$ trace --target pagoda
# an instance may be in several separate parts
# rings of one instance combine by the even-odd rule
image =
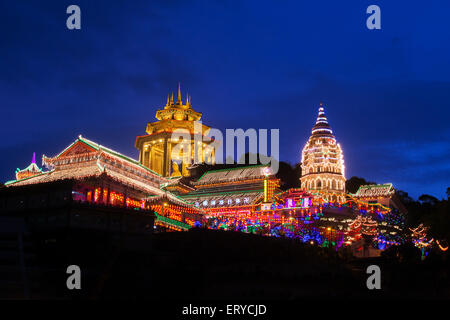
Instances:
[[[322,102],[319,108],[316,122],[312,129],[312,133],[302,152],[302,162],[301,166],[302,170],[301,181],[301,187],[309,192],[319,194],[325,202],[345,202],[345,180],[343,153],[339,143],[337,143],[324,111]]]
[[[176,102],[174,102],[173,93],[167,97],[167,102],[163,109],[157,111],[155,116],[158,122],[148,122],[145,135],[137,137],[135,146],[139,151],[139,162],[146,167],[165,177],[174,177],[189,176],[188,167],[194,163],[201,163],[205,161],[211,164],[215,162],[215,157],[214,150],[205,153],[206,147],[213,141],[206,136],[210,128],[200,123],[202,114],[193,109],[191,103],[191,98],[188,94],[184,103],[181,98],[181,89],[179,84],[178,89],[178,96]],[[172,154],[172,150],[181,140],[171,138],[175,130],[182,130],[189,133],[190,139],[186,142],[187,147],[182,149],[178,154]]]

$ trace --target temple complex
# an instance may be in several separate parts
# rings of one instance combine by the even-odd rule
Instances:
[[[212,142],[207,136],[209,127],[200,123],[202,114],[196,111],[192,108],[190,95],[187,95],[185,103],[181,100],[181,89],[179,84],[177,101],[174,102],[173,94],[167,97],[167,102],[163,109],[156,112],[157,122],[148,122],[146,130],[147,135],[137,137],[135,146],[139,151],[139,162],[146,167],[165,177],[189,176],[189,172],[187,169],[192,163],[202,163],[205,161],[210,164],[215,163],[215,157],[214,150],[208,149],[208,145]],[[174,138],[173,134],[177,132],[184,132],[189,135],[189,139],[183,141],[185,144],[182,149],[175,152],[174,148],[180,141],[178,137]]]
[[[170,95],[164,108],[155,112],[158,121],[147,123],[146,135],[137,137],[135,146],[139,151],[139,159],[136,160],[81,136],[54,157],[42,156],[44,171],[36,165],[34,156],[31,164],[25,169],[16,171],[16,179],[5,183],[5,188],[0,189],[0,214],[12,215],[25,214],[27,220],[47,224],[51,221],[64,221],[65,226],[92,228],[90,230],[110,230],[147,233],[152,230],[183,231],[195,227],[241,231],[277,237],[286,236],[313,244],[337,247],[359,243],[355,250],[363,250],[369,255],[368,245],[381,249],[402,243],[405,210],[396,196],[392,184],[362,186],[355,194],[346,193],[343,153],[334,136],[321,103],[312,133],[302,152],[301,188],[280,189],[280,181],[268,165],[230,165],[220,169],[198,165],[204,162],[215,163],[214,142],[206,136],[210,128],[200,123],[202,114],[193,110],[189,95],[183,103],[179,85],[177,101]],[[186,135],[177,136],[180,131]],[[180,136],[183,146],[180,150]]]
[[[312,134],[303,149],[302,154],[302,164],[301,187],[306,190],[320,195],[326,201],[341,202],[345,201],[345,170],[342,150],[339,144],[336,140],[326,117],[322,103],[321,102],[316,122],[312,129]]]

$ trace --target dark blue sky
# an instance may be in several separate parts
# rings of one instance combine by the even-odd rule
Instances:
[[[449,2],[439,1],[136,1],[8,1],[0,2],[0,105],[1,155],[0,177],[3,182],[13,178],[15,168],[28,166],[33,151],[50,156],[57,154],[80,134],[123,153],[136,157],[135,136],[144,134],[147,121],[154,121],[155,110],[164,104],[169,91],[176,91],[178,81],[182,84],[183,98],[188,90],[195,109],[203,113],[203,123],[218,128],[280,128],[280,159],[293,163],[300,162],[302,148],[310,134],[320,100],[325,103],[329,121],[344,151],[347,178],[355,175],[381,183],[388,182],[416,197],[425,192],[441,198],[450,184],[450,47]],[[82,30],[70,32],[66,27],[66,7],[71,4],[80,5],[82,12]],[[372,4],[381,6],[382,30],[370,31],[365,26],[367,6]]]

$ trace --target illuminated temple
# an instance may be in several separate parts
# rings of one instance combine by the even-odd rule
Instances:
[[[301,184],[302,188],[311,192],[320,194],[326,201],[341,202],[345,202],[345,169],[342,150],[339,144],[336,140],[326,117],[322,103],[321,102],[316,122],[312,129],[312,133],[302,152],[302,169]]]
[[[148,122],[146,130],[146,135],[137,137],[135,146],[139,151],[139,162],[162,176],[169,177],[186,176],[190,174],[187,169],[191,163],[203,163],[205,159],[209,163],[215,163],[215,156],[214,152],[207,153],[207,146],[211,141],[206,137],[207,133],[210,128],[200,123],[202,114],[193,109],[191,103],[191,99],[188,94],[184,104],[181,97],[181,90],[179,85],[177,101],[174,102],[173,94],[167,97],[167,102],[163,109],[156,112],[157,122]],[[178,139],[173,139],[172,134],[177,130],[181,131],[183,130],[191,136],[186,146],[177,152],[174,151],[174,147],[179,143]]]
[[[322,246],[352,246],[356,252],[374,252],[367,249],[367,243],[375,243],[376,250],[402,243],[401,235],[406,211],[397,198],[391,184],[361,187],[356,194],[346,193],[343,152],[334,135],[321,104],[312,133],[302,152],[301,188],[281,190],[279,180],[267,165],[237,166],[207,170],[200,177],[192,174],[193,164],[215,163],[215,152],[204,152],[212,142],[206,138],[209,127],[197,123],[203,115],[194,110],[189,95],[183,103],[179,86],[177,101],[170,94],[165,106],[156,112],[156,122],[147,123],[146,135],[137,136],[135,146],[140,152],[137,160],[81,136],[55,156],[41,158],[45,171],[36,165],[35,158],[27,168],[16,171],[16,179],[5,183],[5,188],[0,189],[0,213],[22,215],[31,223],[47,223],[46,228],[66,226],[96,230],[149,233],[155,228],[180,231],[196,227],[241,231],[271,236],[286,236]],[[188,147],[174,152],[178,141],[171,134],[180,129],[189,134]]]

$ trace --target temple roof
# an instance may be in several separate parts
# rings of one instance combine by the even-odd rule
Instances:
[[[324,136],[322,135],[329,136],[333,136],[333,132],[328,122],[322,103],[320,103],[320,105],[316,122],[312,129],[312,135],[315,136],[319,136],[317,135]]]
[[[208,171],[200,177],[197,181],[192,184],[196,185],[200,185],[221,183],[228,182],[261,179],[265,177],[265,171],[269,170],[270,166],[266,165],[254,165],[256,166],[235,167],[237,168],[214,170]]]
[[[250,190],[246,191],[224,192],[211,193],[197,194],[190,194],[182,197],[194,203],[194,205],[200,208],[215,208],[224,207],[245,206],[252,205],[263,197],[264,191],[262,190]]]
[[[157,203],[159,204],[163,202],[167,202],[172,203],[186,207],[193,208],[194,208],[193,203],[185,200],[180,197],[179,197],[168,191],[165,191],[163,194],[159,195],[151,196],[146,198],[146,201],[150,203]]]
[[[201,119],[202,114],[193,110],[191,103],[191,98],[188,94],[184,104],[181,97],[181,89],[179,83],[177,100],[178,101],[174,102],[173,97],[173,93],[171,94],[170,99],[167,96],[167,102],[165,106],[162,110],[158,110],[156,113],[156,118],[159,120],[180,120],[197,121]]]
[[[395,190],[391,182],[386,184],[370,185],[361,185],[355,194],[355,197],[377,197],[390,196],[394,194]]]
[[[52,170],[30,177],[19,180],[10,181],[4,184],[8,187],[12,187],[35,184],[39,184],[64,180],[82,180],[88,178],[100,177],[103,174],[118,182],[147,193],[161,195],[165,192],[151,185],[120,173],[113,170],[106,170],[95,163],[91,164],[93,165],[68,168],[63,170]]]
[[[52,158],[47,157],[43,154],[43,164],[51,164],[61,158],[64,158],[76,155],[77,153],[80,154],[87,153],[86,149],[82,150],[78,150],[74,147],[80,142],[91,148],[92,152],[98,151],[103,152],[111,156],[120,161],[123,161],[133,166],[147,171],[152,174],[162,178],[162,176],[154,171],[144,166],[138,161],[128,156],[126,156],[120,153],[79,135],[79,136],[75,141],[62,151],[56,156]]]
[[[16,180],[18,180],[29,177],[39,174],[43,172],[42,169],[37,166],[35,157],[35,153],[33,151],[33,155],[31,164],[22,170],[18,168],[17,169],[15,173],[16,177]]]
[[[30,177],[15,180],[5,183],[7,187],[51,182],[62,180],[81,180],[86,178],[97,177],[104,175],[116,181],[150,194],[163,195],[164,191],[160,190],[159,185],[167,180],[151,170],[141,165],[138,161],[126,156],[83,137],[79,135],[78,139],[53,158],[43,156],[43,163],[52,169]]]

